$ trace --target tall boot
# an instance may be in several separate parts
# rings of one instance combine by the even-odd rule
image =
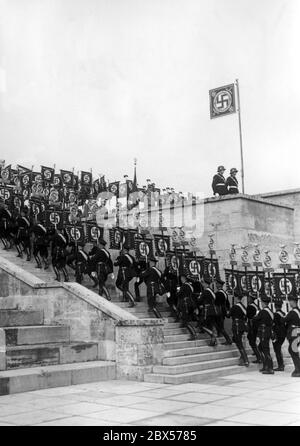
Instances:
[[[93,288],[96,288],[98,286],[99,282],[97,277],[90,274],[89,275],[89,276],[92,280],[94,283]]]
[[[99,295],[101,295],[101,296],[106,298],[109,301],[111,301],[111,298],[109,293],[106,287],[104,286],[100,287],[99,288]]]
[[[40,268],[38,269],[42,268],[41,260],[40,259],[38,255],[37,256],[36,254],[35,259],[37,263],[36,268]]]
[[[162,318],[162,317],[158,309],[154,306],[153,306],[152,310],[156,317],[158,318]]]
[[[30,261],[31,259],[31,253],[29,248],[26,248],[25,251],[27,255],[26,261]]]
[[[64,275],[64,280],[65,282],[69,282],[69,277],[68,273],[65,266],[64,268],[63,266],[62,270]]]
[[[140,296],[139,283],[137,282],[136,281],[134,285],[135,295],[135,300],[136,302],[140,302]]]
[[[197,333],[194,327],[191,323],[186,323],[185,326],[188,330],[190,332],[191,336],[190,340],[194,340],[198,338]]]
[[[232,345],[232,341],[230,337],[224,328],[221,332],[221,333],[224,337],[226,342],[224,343],[221,344],[223,345]]]
[[[60,273],[57,267],[55,266],[53,266],[53,269],[56,275],[55,281],[56,279],[59,283],[60,281]]]
[[[249,366],[249,362],[247,354],[243,346],[241,349],[241,353],[242,359],[244,363],[244,364],[247,368]]]
[[[251,345],[251,347],[255,356],[256,356],[256,360],[252,361],[254,363],[258,363],[258,364],[262,362],[262,360],[261,355],[257,346],[255,345]]]
[[[44,262],[44,268],[46,271],[49,267],[49,263],[47,258],[43,258]]]
[[[6,250],[7,250],[7,243],[5,239],[3,238],[1,238],[1,240],[3,244],[3,249]]]
[[[135,305],[135,301],[133,296],[130,292],[129,289],[126,293],[127,296],[129,300],[129,307],[134,307]]]
[[[16,249],[18,253],[17,257],[22,258],[23,258],[23,254],[21,249],[19,245],[18,244],[14,245],[16,246]]]

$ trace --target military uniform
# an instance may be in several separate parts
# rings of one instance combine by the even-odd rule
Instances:
[[[287,339],[289,343],[289,347],[288,351],[293,361],[295,369],[292,374],[293,377],[300,377],[300,356],[299,352],[300,342],[300,310],[298,307],[291,309],[284,319],[285,326],[287,331]],[[289,297],[289,300],[298,299],[295,297]]]
[[[286,331],[284,319],[285,319],[285,313],[278,307],[275,312],[274,315],[274,320],[273,329],[274,333],[273,348],[276,356],[277,362],[277,369],[274,370],[276,371],[284,371],[284,363],[281,349],[286,337]]]
[[[180,287],[177,293],[178,304],[177,307],[181,315],[182,322],[184,326],[188,329],[191,334],[192,339],[196,339],[197,335],[196,331],[192,324],[194,311],[197,307],[196,303],[193,298],[194,290],[193,285],[186,280]]]
[[[48,242],[47,229],[42,223],[38,223],[33,226],[32,231],[34,235],[33,248],[33,254],[35,259],[37,263],[37,267],[40,268],[42,267],[41,262],[41,258],[44,262],[45,269],[49,268],[48,267]]]
[[[95,271],[97,275],[97,279],[99,287],[99,295],[104,295],[107,300],[111,300],[109,293],[105,285],[107,279],[109,274],[113,272],[113,266],[110,254],[105,248],[106,242],[102,240],[98,242],[103,246],[102,248],[97,245],[93,247],[89,254],[88,269],[89,274]]]
[[[141,259],[135,262],[136,276],[136,280],[134,284],[135,296],[135,301],[139,302],[140,300],[140,288],[139,290],[140,285],[145,281],[141,278],[142,271],[143,272],[148,268],[148,264],[145,260]]]
[[[145,282],[147,290],[147,298],[149,311],[153,311],[156,317],[160,318],[161,316],[156,306],[156,294],[162,294],[162,272],[155,266],[149,266],[145,271],[141,273],[141,277]],[[150,257],[149,261],[156,262],[156,259]]]
[[[263,367],[260,371],[264,374],[274,374],[273,365],[273,361],[270,352],[270,342],[272,335],[272,328],[274,319],[274,315],[271,309],[266,305],[253,319],[257,326],[257,336],[259,339],[259,343],[258,347],[263,363]],[[270,303],[270,298],[267,296],[263,296],[261,300],[266,303]]]
[[[226,344],[232,344],[230,337],[226,331],[224,327],[224,320],[230,309],[230,306],[227,293],[222,289],[218,289],[215,294],[216,298],[215,300],[216,316],[215,318],[218,335],[223,335],[226,341]],[[222,282],[218,282],[222,284],[224,283]]]
[[[230,170],[230,175],[226,180],[226,187],[228,192],[226,193],[231,194],[237,194],[239,193],[238,182],[237,178],[231,174],[233,173],[231,172],[236,172],[238,171],[234,168]]]
[[[52,265],[56,275],[56,280],[60,282],[60,271],[63,271],[65,282],[69,281],[69,277],[66,268],[66,260],[67,254],[66,250],[68,243],[68,239],[67,235],[56,231],[53,237],[52,250]]]
[[[10,234],[12,221],[12,214],[6,207],[2,207],[0,211],[0,238],[4,246],[4,249],[7,250],[11,248],[11,238]]]
[[[22,258],[22,248],[23,248],[27,256],[27,261],[30,261],[31,257],[31,243],[30,236],[31,224],[30,220],[27,215],[27,213],[26,212],[24,216],[20,215],[17,219],[17,226],[18,228],[16,238],[16,247],[18,252],[18,256]]]
[[[255,316],[259,313],[260,310],[258,304],[254,301],[247,306],[248,331],[247,336],[249,343],[250,347],[251,347],[253,352],[257,359],[253,362],[256,363],[260,363],[262,362],[262,358],[256,342],[257,334],[257,325],[256,321],[254,321]]]
[[[173,311],[178,319],[179,315],[177,307],[177,295],[178,277],[176,273],[168,266],[167,266],[164,271],[163,276],[163,283],[168,296],[167,298],[167,302],[170,307]]]
[[[226,195],[228,194],[228,190],[227,190],[225,177],[223,175],[223,171],[226,169],[219,169],[224,166],[220,166],[218,169],[218,173],[213,176],[212,187],[214,195],[218,194],[221,196]]]
[[[197,304],[200,312],[199,319],[199,323],[200,329],[207,333],[211,338],[210,346],[214,346],[217,345],[217,340],[215,335],[214,330],[216,331],[216,320],[215,322],[216,314],[216,310],[215,303],[216,297],[213,291],[208,287],[202,291],[198,300]]]
[[[129,299],[131,307],[135,305],[135,301],[133,296],[129,290],[129,284],[132,279],[136,275],[135,268],[135,261],[134,257],[127,253],[124,253],[117,257],[117,258],[113,265],[120,267],[119,268],[116,283],[117,288],[121,290],[123,294],[123,301]],[[128,250],[125,247],[123,248]]]
[[[240,360],[240,365],[244,365],[247,367],[249,366],[249,362],[247,354],[243,344],[243,335],[247,330],[247,311],[245,307],[240,301],[232,306],[230,311],[230,315],[232,319],[232,325],[233,341],[236,345],[241,355]]]

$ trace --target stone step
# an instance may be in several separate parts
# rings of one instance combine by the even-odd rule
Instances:
[[[221,345],[216,346],[218,347],[211,347],[207,345],[206,346],[192,347],[169,349],[164,351],[164,358],[186,356],[212,352],[212,348],[215,351],[222,351],[230,349],[235,349],[235,346]]]
[[[194,363],[210,361],[229,358],[235,358],[240,356],[237,349],[225,350],[214,350],[214,351],[203,353],[191,355],[182,356],[165,358],[163,360],[163,366],[181,365]]]
[[[163,365],[153,366],[153,373],[164,374],[177,375],[179,374],[190,373],[198,371],[211,369],[216,368],[229,366],[238,365],[239,359],[239,354],[238,356],[220,359],[215,359],[211,360],[192,363],[184,363],[186,364],[167,366]]]
[[[68,326],[42,325],[44,326],[10,327],[4,327],[6,338],[6,345],[9,346],[23,345],[40,344],[44,344],[62,342],[70,342],[70,329]]]
[[[190,334],[188,333],[186,334],[182,334],[166,336],[165,334],[164,339],[166,343],[180,341],[185,341],[189,340],[190,336]]]
[[[4,395],[29,391],[65,386],[116,379],[115,363],[107,361],[92,361],[73,364],[63,364],[44,367],[37,367],[24,369],[10,370],[0,372],[0,395]]]
[[[180,328],[181,324],[181,322],[168,322],[167,320],[166,324],[166,328]]]
[[[43,311],[27,310],[26,311],[22,310],[12,309],[1,309],[0,314],[0,327],[24,326],[28,326],[32,325],[34,326],[43,324],[44,315]]]
[[[196,382],[200,383],[211,380],[216,379],[222,376],[246,372],[250,370],[257,370],[258,367],[252,363],[249,368],[234,365],[230,366],[220,367],[213,369],[175,375],[161,374],[144,374],[144,381],[147,382],[167,384],[176,385],[185,383]]]
[[[44,366],[50,365],[71,363],[91,361],[96,361],[98,358],[98,344],[94,342],[77,342],[79,343],[61,344],[57,343],[49,344],[39,344],[27,346],[19,346],[7,347],[6,354],[6,368],[11,369]]]
[[[205,338],[196,340],[174,341],[166,341],[166,338],[165,341],[165,350],[178,349],[188,348],[193,347],[208,346],[209,341],[210,343],[210,338],[209,337]],[[222,342],[222,340],[220,341],[219,337],[218,339],[218,343]],[[213,348],[215,347],[211,347],[209,348]]]
[[[164,333],[165,337],[168,336],[180,334],[185,334],[189,333],[186,327],[183,328],[179,327],[175,328],[169,328],[169,326],[167,323],[164,327]]]

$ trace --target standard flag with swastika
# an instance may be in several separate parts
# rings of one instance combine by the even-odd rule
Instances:
[[[212,119],[218,117],[227,115],[236,112],[235,89],[234,84],[227,85],[210,90],[209,89],[210,111],[210,118]]]

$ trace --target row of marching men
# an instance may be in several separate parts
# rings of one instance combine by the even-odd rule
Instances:
[[[129,247],[125,245],[113,265],[110,253],[106,248],[106,241],[100,238],[88,253],[81,247],[70,241],[66,232],[47,228],[44,221],[31,222],[27,208],[11,213],[4,205],[0,209],[0,237],[5,249],[10,249],[14,244],[19,258],[26,254],[26,260],[30,261],[32,256],[36,259],[36,268],[49,268],[48,258],[50,249],[53,269],[56,275],[56,280],[60,280],[62,272],[65,281],[69,280],[67,265],[74,270],[76,281],[81,283],[84,275],[88,275],[99,290],[99,294],[111,300],[106,284],[109,274],[113,274],[113,266],[119,266],[116,285],[121,291],[123,300],[129,302],[130,307],[140,300],[140,285],[144,282],[146,286],[149,311],[154,313],[157,317],[161,317],[156,301],[157,295],[166,295],[172,313],[190,332],[191,338],[196,339],[199,335],[195,328],[195,321],[201,332],[207,333],[211,337],[210,346],[217,345],[217,335],[223,335],[227,344],[235,343],[241,354],[240,365],[249,366],[248,356],[243,344],[243,335],[247,331],[247,338],[256,358],[255,362],[263,364],[261,372],[267,374],[274,374],[273,362],[270,351],[270,340],[272,340],[277,362],[276,371],[284,370],[284,365],[281,348],[285,338],[289,343],[289,352],[295,367],[292,376],[300,376],[299,346],[300,342],[300,313],[297,296],[289,296],[291,309],[286,316],[282,311],[282,301],[275,301],[275,313],[270,308],[270,298],[264,295],[260,300],[263,308],[259,309],[259,301],[254,299],[246,308],[242,302],[242,296],[237,295],[238,302],[230,308],[228,295],[223,289],[224,281],[213,281],[207,277],[197,281],[190,281],[185,274],[178,275],[167,266],[163,272],[157,266],[157,259],[153,257],[138,261],[129,253]],[[225,317],[232,317],[232,342],[224,327]],[[135,296],[131,293],[129,283],[135,278],[134,288]]]
[[[300,377],[300,310],[298,304],[299,297],[293,294],[288,297],[290,309],[287,314],[282,311],[282,300],[274,298],[275,312],[271,308],[271,297],[263,295],[259,298],[252,296],[252,302],[246,307],[242,301],[244,296],[236,293],[237,303],[230,309],[230,315],[232,318],[232,326],[233,340],[240,352],[240,365],[249,366],[249,362],[243,341],[243,336],[246,332],[249,343],[256,358],[253,362],[262,364],[262,368],[259,371],[264,374],[274,374],[275,370],[279,372],[284,371],[285,366],[282,351],[282,346],[286,338],[289,344],[288,351],[292,359],[294,367],[291,377]],[[272,343],[277,362],[277,368],[274,367],[270,349]]]

